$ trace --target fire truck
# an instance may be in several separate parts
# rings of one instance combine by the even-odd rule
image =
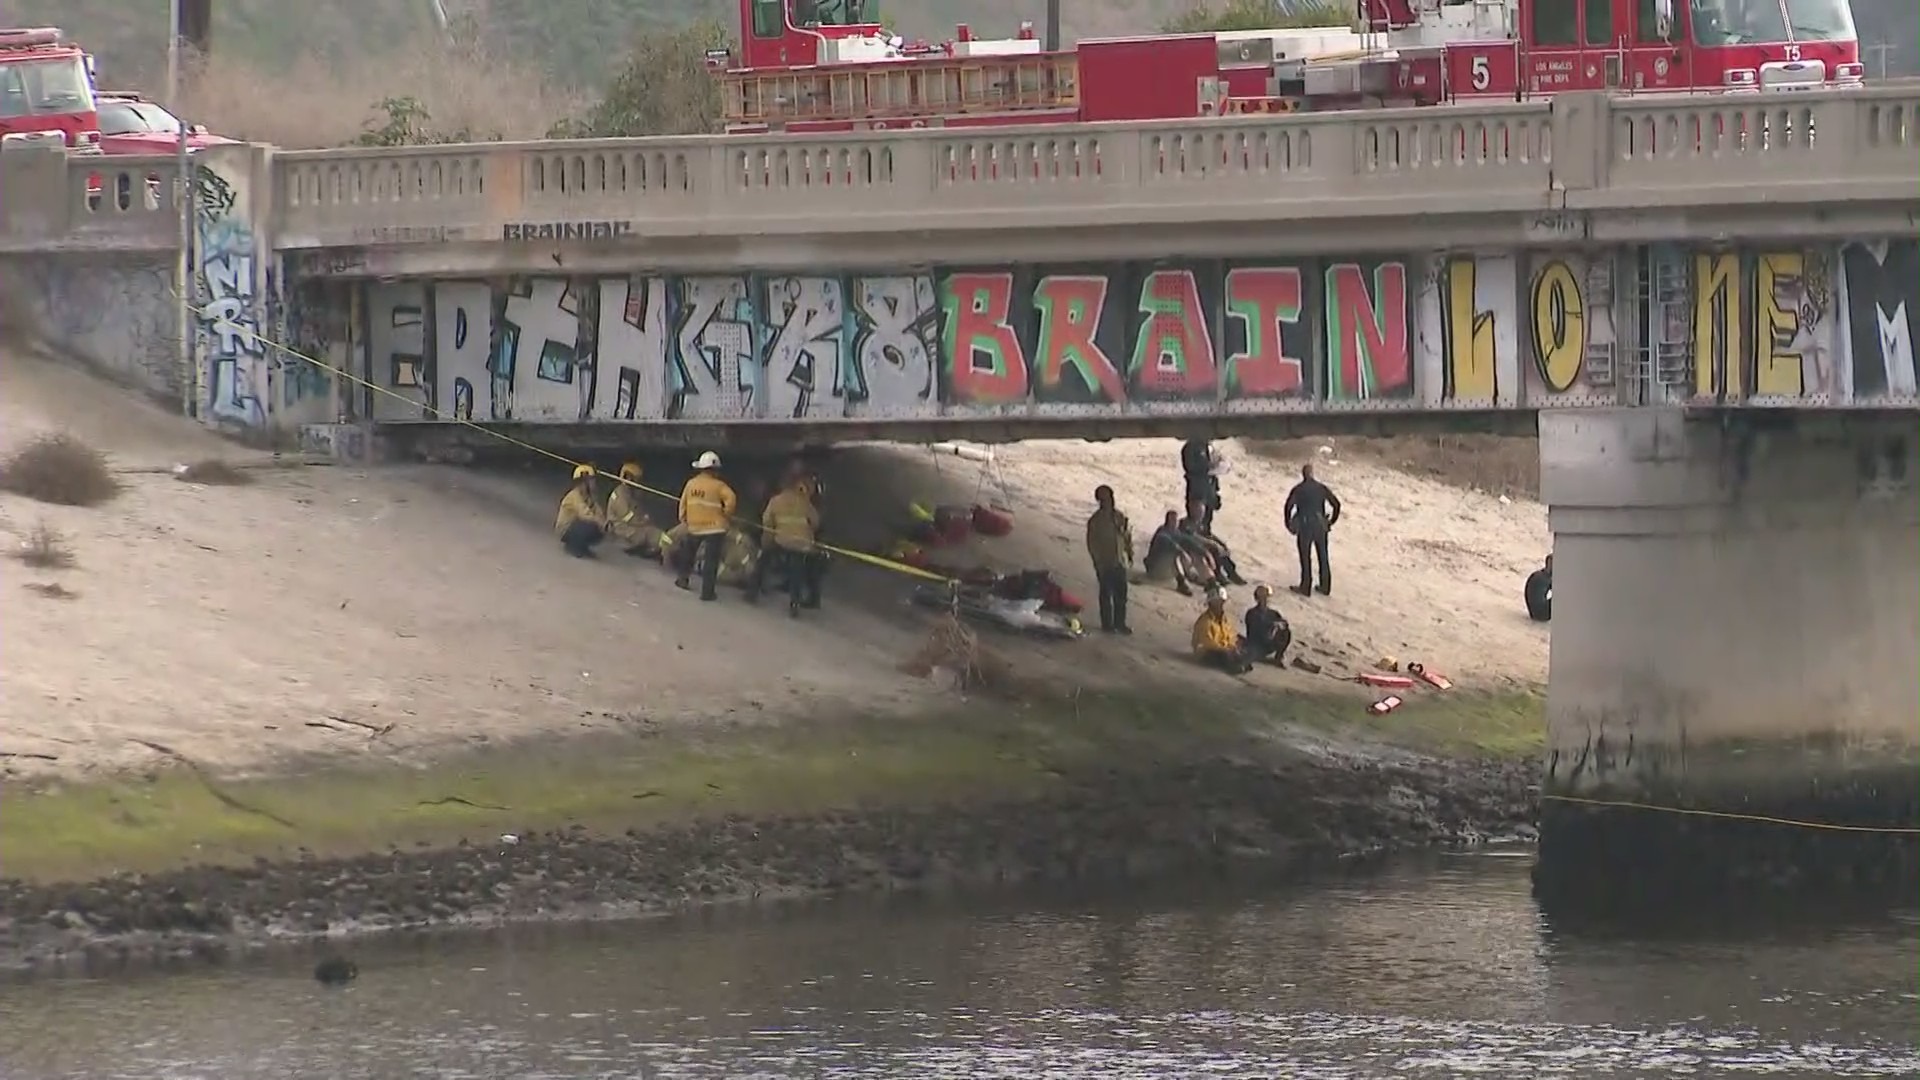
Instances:
[[[1090,39],[1064,50],[1057,43],[1057,0],[1049,7],[1049,40],[1043,42],[1028,23],[1011,39],[979,40],[964,24],[947,43],[906,42],[879,23],[874,0],[740,0],[741,47],[708,57],[722,88],[728,132],[837,131],[1160,119],[1422,105],[1481,99],[1520,100],[1579,90],[1638,92],[1765,92],[1861,85],[1863,73],[1848,0],[1358,0],[1348,26]]]
[[[74,152],[99,152],[100,136],[93,85],[94,73],[93,58],[54,28],[0,29],[0,145],[58,141]]]

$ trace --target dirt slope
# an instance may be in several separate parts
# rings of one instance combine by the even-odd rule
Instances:
[[[261,468],[251,486],[203,487],[175,481],[169,467],[212,455],[269,464],[70,368],[11,354],[0,361],[0,452],[46,430],[69,429],[108,451],[128,486],[119,499],[97,510],[55,508],[0,494],[0,528],[11,545],[43,521],[69,538],[78,566],[51,572],[0,559],[0,596],[9,616],[0,647],[0,764],[14,773],[150,767],[162,759],[153,742],[212,768],[257,772],[315,754],[422,761],[447,748],[518,737],[648,725],[771,722],[786,717],[908,710],[943,693],[895,670],[926,627],[904,603],[905,581],[877,571],[836,568],[825,611],[801,624],[737,601],[701,605],[652,566],[616,556],[588,563],[564,559],[550,536],[551,511],[563,476],[429,468]],[[1283,606],[1319,657],[1352,666],[1388,652],[1487,686],[1545,680],[1545,634],[1520,612],[1519,581],[1547,546],[1544,512],[1532,503],[1506,503],[1326,454],[1321,469],[1349,506],[1335,545],[1336,595]],[[1080,530],[1094,485],[1111,482],[1142,536],[1179,492],[1176,444],[1157,440],[1113,444],[1037,443],[999,449],[999,468],[1018,521],[1015,536],[980,546],[1001,567],[1052,565],[1091,600]],[[1166,589],[1136,589],[1136,637],[1040,647],[1001,643],[1025,673],[1095,685],[1151,679],[1239,693],[1326,680],[1262,670],[1244,687],[1186,664],[1182,654],[1195,603]],[[981,484],[980,467],[909,448],[850,447],[830,465],[830,512],[849,537],[873,544],[908,496],[969,501]],[[1217,528],[1235,545],[1250,578],[1288,583],[1293,551],[1277,517],[1292,472],[1286,463],[1239,453]],[[58,581],[78,596],[54,600],[26,590],[27,583]]]

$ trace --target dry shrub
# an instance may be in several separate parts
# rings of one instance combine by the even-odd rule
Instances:
[[[47,503],[71,506],[95,506],[110,500],[119,492],[120,484],[110,472],[105,454],[67,432],[39,436],[13,453],[0,467],[0,489]]]
[[[207,459],[183,466],[175,474],[176,479],[185,482],[213,486],[242,486],[254,483],[256,477],[225,459]]]
[[[1333,445],[1341,456],[1367,459],[1415,475],[1424,476],[1454,486],[1516,497],[1537,498],[1539,487],[1538,438],[1476,434],[1456,435],[1247,440],[1249,451],[1281,461],[1314,461],[1320,446]]]
[[[186,114],[220,135],[292,149],[335,147],[354,142],[365,129],[385,123],[375,105],[385,99],[415,99],[425,108],[435,131],[472,131],[474,139],[540,139],[559,121],[577,112],[582,102],[574,95],[549,84],[535,68],[485,55],[479,50],[409,40],[380,53],[355,53],[339,59],[307,58],[288,66],[263,64],[230,54],[196,72],[186,93]]]
[[[917,677],[930,678],[937,669],[953,672],[961,691],[1003,689],[1011,686],[1011,668],[1005,660],[980,642],[977,634],[956,615],[949,613],[938,621],[921,647],[901,664],[901,670]]]
[[[65,569],[74,566],[75,558],[63,535],[45,522],[36,525],[15,553],[15,557],[25,564],[36,569]]]
[[[25,588],[45,598],[70,600],[79,597],[78,593],[63,586],[56,582],[33,582],[25,584]]]

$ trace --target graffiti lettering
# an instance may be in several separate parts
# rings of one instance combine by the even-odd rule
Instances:
[[[1194,273],[1187,270],[1159,270],[1149,273],[1140,286],[1138,309],[1144,323],[1135,337],[1135,344],[1128,376],[1136,393],[1145,398],[1183,398],[1209,396],[1216,384],[1214,349],[1206,311]]]
[[[1489,310],[1481,310],[1477,293],[1476,262],[1470,257],[1455,257],[1448,260],[1444,272],[1444,301],[1442,305],[1444,394],[1445,398],[1492,401],[1497,397],[1495,313]]]
[[[1354,263],[1333,264],[1326,269],[1326,321],[1329,399],[1362,400],[1385,396],[1404,396],[1412,391],[1409,339],[1409,302],[1406,265],[1399,262],[1376,263],[1370,274]]]
[[[588,221],[583,222],[509,223],[502,227],[502,238],[507,241],[522,242],[545,240],[605,240],[631,235],[636,227],[632,221]]]
[[[763,356],[771,415],[798,419],[811,415],[845,415],[846,384],[843,375],[843,337],[845,310],[842,281],[835,277],[778,277],[765,280],[758,308],[767,321],[764,331],[767,343]]]
[[[754,316],[745,279],[736,277],[680,278],[672,316],[675,333],[671,417],[745,417],[753,415],[760,374],[756,363]]]
[[[849,375],[851,397],[866,413],[904,415],[937,408],[936,387],[940,341],[941,306],[936,300],[933,280],[928,274],[855,278],[850,292],[854,302],[855,329],[852,350],[855,360]]]
[[[1298,267],[1241,267],[1228,272],[1225,279],[1226,315],[1238,325],[1245,345],[1228,356],[1225,365],[1225,387],[1229,398],[1276,398],[1297,395],[1305,389],[1302,352],[1289,348],[1288,334],[1300,326],[1304,300],[1302,275]]]
[[[1741,328],[1738,255],[1730,253],[1701,253],[1694,257],[1693,288],[1694,321],[1693,326],[1693,352],[1695,367],[1694,393],[1698,396],[1736,398],[1743,394]]]
[[[1079,381],[1080,400],[1115,403],[1126,400],[1126,381],[1096,338],[1104,311],[1108,284],[1104,275],[1048,275],[1035,284],[1034,305],[1039,322],[1034,360],[1036,394],[1051,398],[1061,393],[1066,370],[1071,368]]]
[[[1920,354],[1916,354],[1915,341],[1920,339],[1920,242],[1910,239],[1846,243],[1841,254],[1846,304],[1845,322],[1851,358],[1852,391],[1855,397],[1910,396],[1920,392]]]
[[[1015,402],[1025,398],[1028,391],[1028,364],[1019,338],[1010,322],[1014,276],[1010,273],[954,273],[945,280],[943,291],[943,351],[947,359],[947,389],[953,401],[987,404]]]
[[[1578,277],[1564,259],[1554,259],[1546,264],[1535,276],[1531,292],[1533,347],[1536,368],[1547,389],[1554,393],[1565,393],[1572,389],[1579,378],[1587,345],[1586,302]]]
[[[1664,246],[1631,270],[1640,277],[1630,298],[1614,295],[1621,268],[1609,253],[1552,253],[1530,262],[1523,287],[1516,255],[1496,251],[1365,262],[1012,267],[934,273],[540,277],[504,282],[330,282],[322,293],[358,289],[368,377],[416,402],[375,401],[375,419],[419,419],[432,406],[479,420],[638,422],[697,418],[775,422],[857,417],[952,416],[1032,407],[1053,413],[1123,406],[1137,413],[1307,408],[1323,400],[1354,408],[1388,400],[1437,408],[1456,402],[1499,407],[1607,405],[1698,394],[1882,395],[1912,386],[1920,285],[1891,279],[1917,258],[1906,242],[1736,255]],[[1641,376],[1614,393],[1621,318],[1637,320],[1645,351]],[[238,251],[203,268],[206,284],[232,298],[260,277]],[[208,351],[247,352],[259,333],[207,329]],[[303,401],[324,391],[318,383],[286,390]]]

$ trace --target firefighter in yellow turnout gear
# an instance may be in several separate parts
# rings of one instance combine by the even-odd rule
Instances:
[[[679,503],[679,520],[687,534],[685,542],[675,545],[674,553],[678,559],[676,587],[690,589],[690,576],[697,570],[701,577],[700,598],[704,601],[717,600],[717,581],[723,546],[738,499],[732,487],[719,475],[720,459],[716,453],[707,450],[692,463],[696,472],[683,488]]]
[[[588,465],[580,465],[574,469],[572,483],[560,502],[555,524],[555,533],[568,554],[578,558],[594,557],[594,549],[605,537],[605,518],[596,501],[594,487],[594,468]]]
[[[621,467],[619,475],[621,482],[616,485],[607,502],[606,530],[627,554],[652,559],[660,559],[662,531],[652,522],[642,506],[643,491],[638,485],[644,476],[642,466],[636,462],[628,462]]]
[[[821,515],[814,499],[812,483],[804,474],[790,476],[787,485],[769,501],[763,513],[761,550],[748,591],[749,600],[756,600],[764,587],[767,571],[777,564],[784,573],[790,615],[797,618],[802,608],[817,608],[820,604],[821,581],[825,558],[817,543]]]

